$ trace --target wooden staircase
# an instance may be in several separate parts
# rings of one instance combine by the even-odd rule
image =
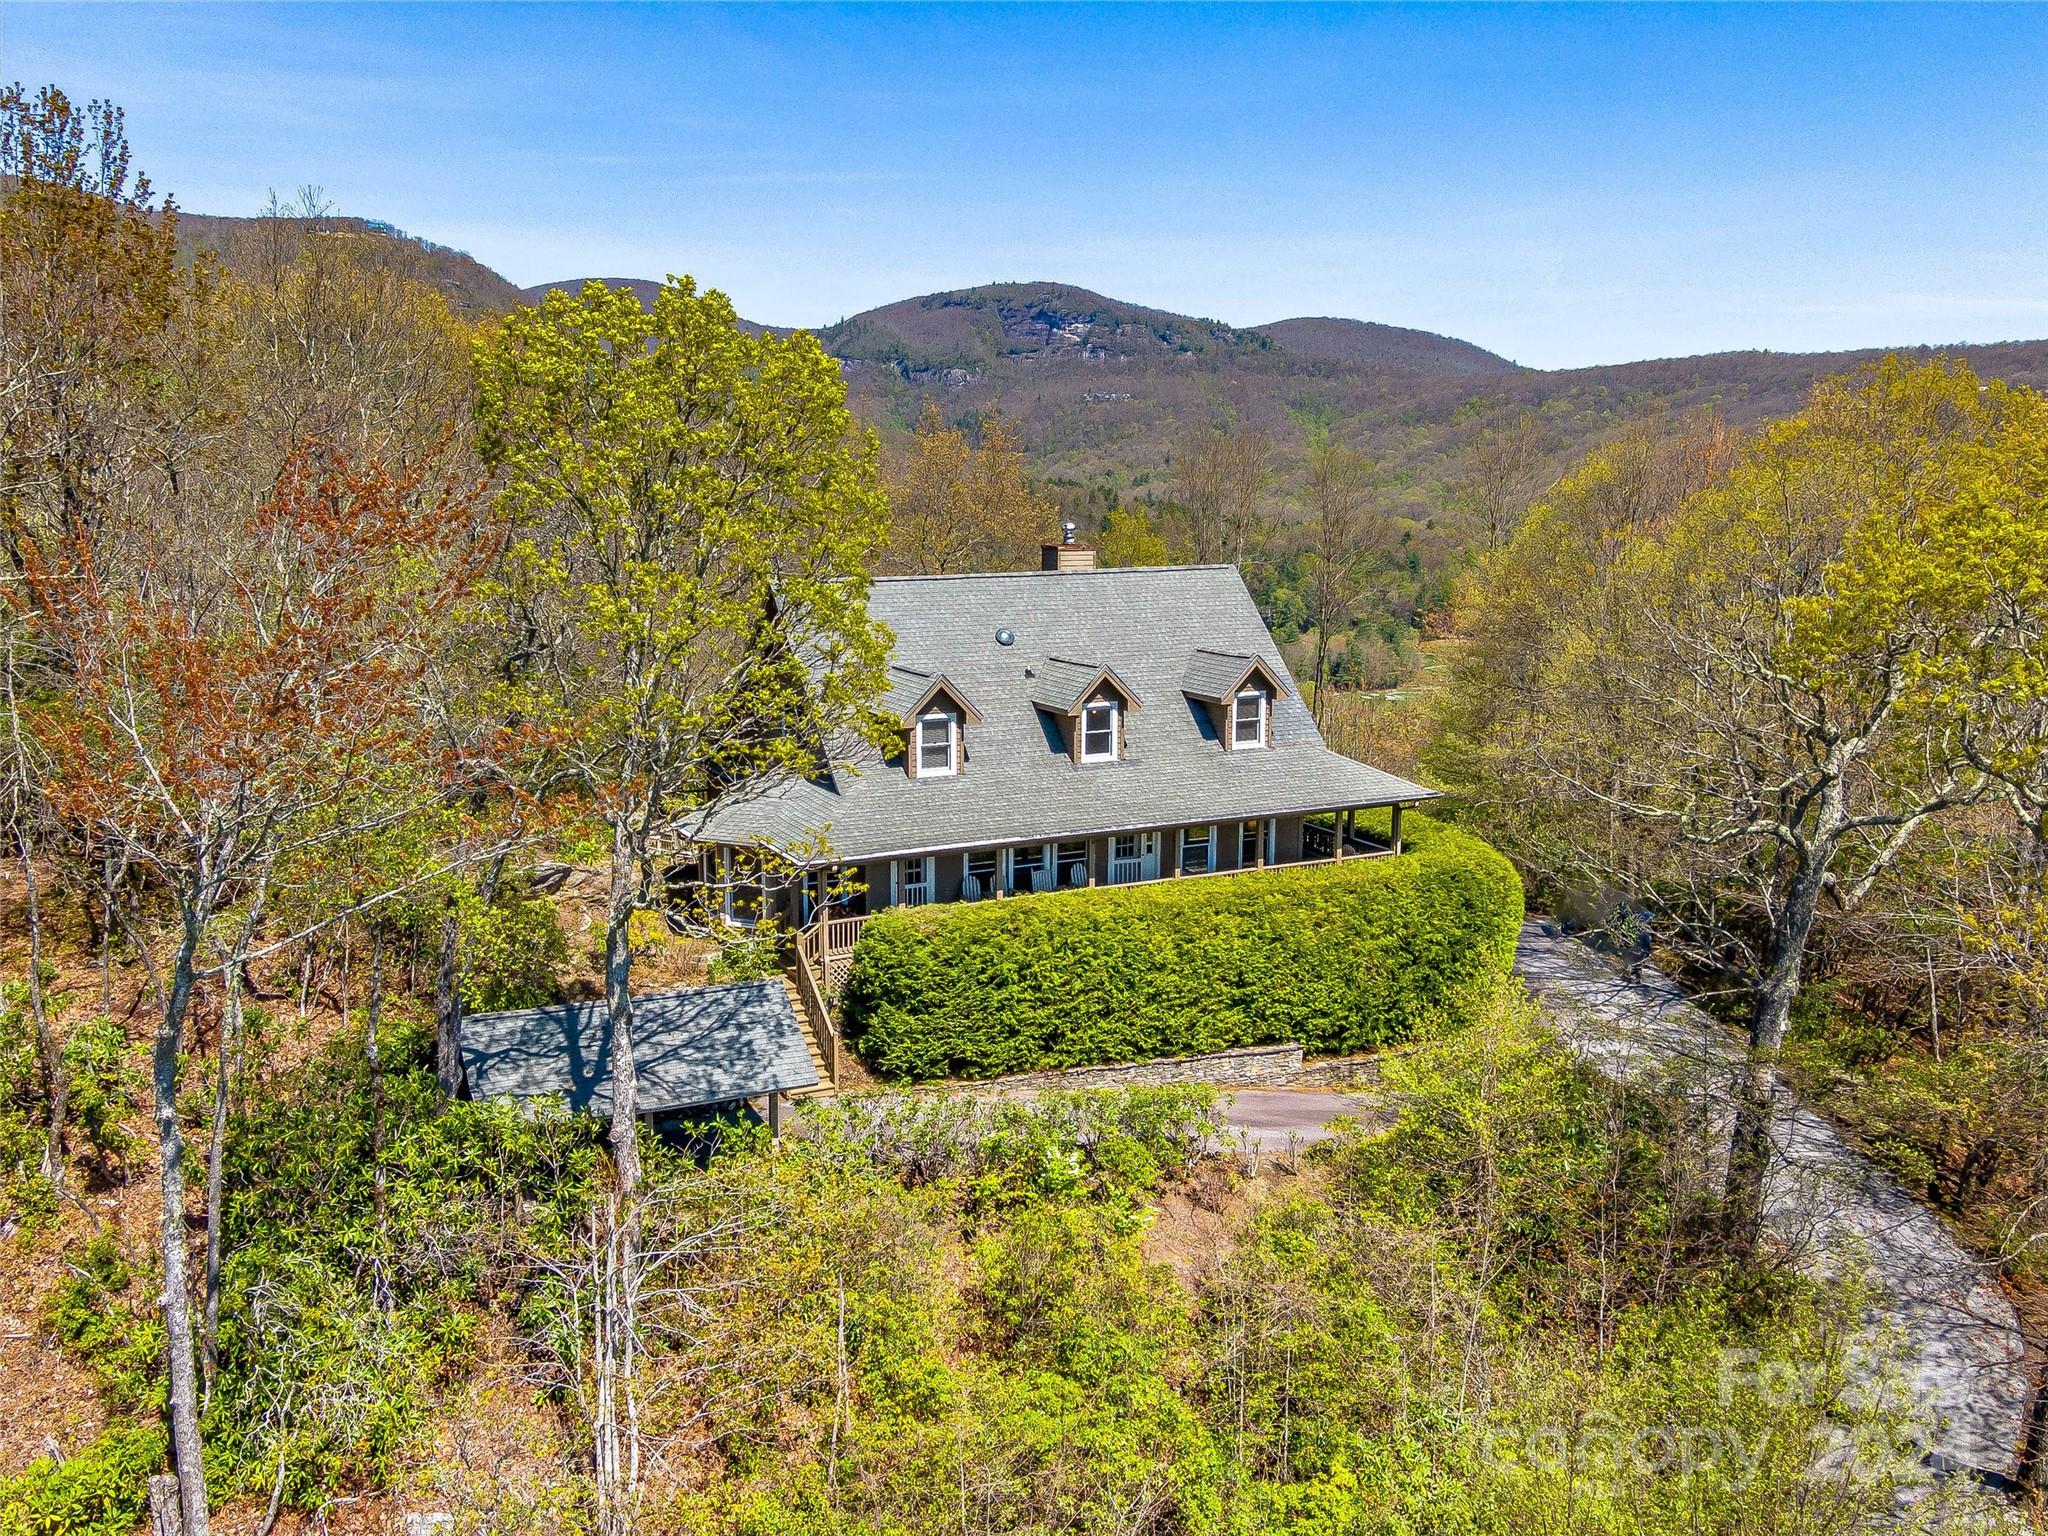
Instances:
[[[795,1098],[829,1095],[836,1090],[836,1075],[820,1047],[818,1031],[793,968],[783,976],[811,1063],[818,1080],[817,1086],[791,1091],[786,1097]]]

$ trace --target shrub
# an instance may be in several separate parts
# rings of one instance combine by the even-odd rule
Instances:
[[[127,1128],[126,1120],[133,1113],[135,1096],[147,1081],[137,1049],[129,1043],[120,1025],[102,1013],[77,1027],[64,1043],[62,1053],[68,1084],[68,1105],[72,1129],[103,1174],[110,1175],[144,1148],[144,1141]]]
[[[543,1006],[559,999],[558,974],[569,965],[568,943],[553,902],[547,896],[530,893],[516,880],[507,880],[493,901],[486,903],[472,887],[464,887],[459,897],[463,964],[460,985],[464,1007],[472,1013]]]
[[[855,952],[845,1001],[850,1033],[864,1056],[885,1075],[907,1079],[972,1076],[1150,1058],[1294,1039],[1320,1053],[1361,1049],[1406,1039],[1475,982],[1505,974],[1511,963],[1523,910],[1520,882],[1507,860],[1473,837],[1417,816],[1403,856],[1121,888],[1061,892],[1002,901],[883,911],[868,921]]]
[[[164,1398],[163,1366],[166,1345],[163,1325],[148,1296],[111,1233],[101,1232],[67,1255],[67,1272],[45,1303],[43,1322],[74,1358],[92,1368],[102,1397],[122,1412],[140,1412],[160,1407]]]
[[[0,1478],[0,1536],[127,1536],[142,1515],[148,1477],[162,1468],[165,1452],[164,1432],[154,1426],[119,1426],[109,1429],[88,1446],[60,1462],[50,1457],[37,1458],[19,1476]]]
[[[27,981],[9,981],[0,986],[0,1218],[15,1216],[41,1223],[55,1214],[55,1196],[40,1168],[47,1137],[49,1101],[35,1035],[29,1020]]]

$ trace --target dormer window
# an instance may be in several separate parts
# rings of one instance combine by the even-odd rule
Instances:
[[[942,674],[896,665],[890,668],[890,689],[883,706],[903,733],[904,751],[900,760],[909,778],[953,776],[961,772],[965,755],[964,728],[981,724],[982,718],[970,700]]]
[[[1266,734],[1268,699],[1265,691],[1256,688],[1239,691],[1234,697],[1231,721],[1231,746],[1233,750],[1260,748],[1266,746]]]
[[[1049,657],[1027,671],[1032,702],[1056,723],[1060,744],[1075,764],[1113,762],[1122,756],[1122,715],[1142,708],[1139,698],[1113,669],[1099,661]]]
[[[946,711],[933,711],[920,716],[917,729],[917,777],[952,776],[958,772],[959,742],[959,723],[957,715]]]
[[[1079,758],[1083,763],[1115,760],[1118,756],[1119,706],[1112,700],[1094,700],[1085,705],[1082,711]]]
[[[1192,654],[1181,687],[1190,701],[1201,708],[1198,723],[1206,737],[1227,751],[1262,749],[1271,745],[1273,731],[1272,710],[1277,699],[1293,695],[1281,671],[1258,656],[1199,649]]]

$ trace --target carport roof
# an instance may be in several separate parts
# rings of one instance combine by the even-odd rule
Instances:
[[[654,1114],[816,1086],[819,1081],[785,982],[770,978],[634,998],[634,1046],[640,1113]],[[600,1001],[472,1015],[461,1023],[461,1048],[470,1091],[478,1099],[527,1098],[559,1093],[571,1108],[607,1117],[612,1109],[609,1030],[605,1005]]]

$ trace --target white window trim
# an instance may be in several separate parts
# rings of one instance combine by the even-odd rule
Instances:
[[[1092,700],[1083,706],[1077,726],[1078,735],[1077,740],[1079,761],[1084,763],[1113,761],[1117,759],[1120,742],[1121,708],[1114,700]],[[1090,714],[1100,710],[1108,710],[1110,723],[1110,743],[1107,752],[1091,752],[1087,746]]]
[[[916,754],[916,777],[940,777],[957,775],[959,771],[960,741],[958,717],[947,711],[932,711],[919,717],[913,748]],[[947,765],[943,767],[929,767],[924,763],[925,727],[933,722],[944,723],[947,731]]]
[[[1240,690],[1234,697],[1230,717],[1230,750],[1253,750],[1266,748],[1269,702],[1267,694],[1261,689]],[[1258,702],[1257,726],[1254,740],[1240,740],[1237,704],[1248,698],[1255,698]]]
[[[765,900],[765,882],[755,881],[755,911],[751,916],[735,907],[736,888],[743,883],[741,861],[738,849],[723,847],[720,851],[719,868],[722,917],[727,924],[736,928],[750,931],[757,927],[760,920],[760,907]]]
[[[1272,817],[1248,819],[1258,828],[1255,838],[1255,854],[1263,853],[1263,863],[1270,868],[1276,861],[1276,822]],[[1240,868],[1255,868],[1258,860],[1247,864],[1244,853],[1244,824],[1240,822],[1238,832],[1238,855]]]

